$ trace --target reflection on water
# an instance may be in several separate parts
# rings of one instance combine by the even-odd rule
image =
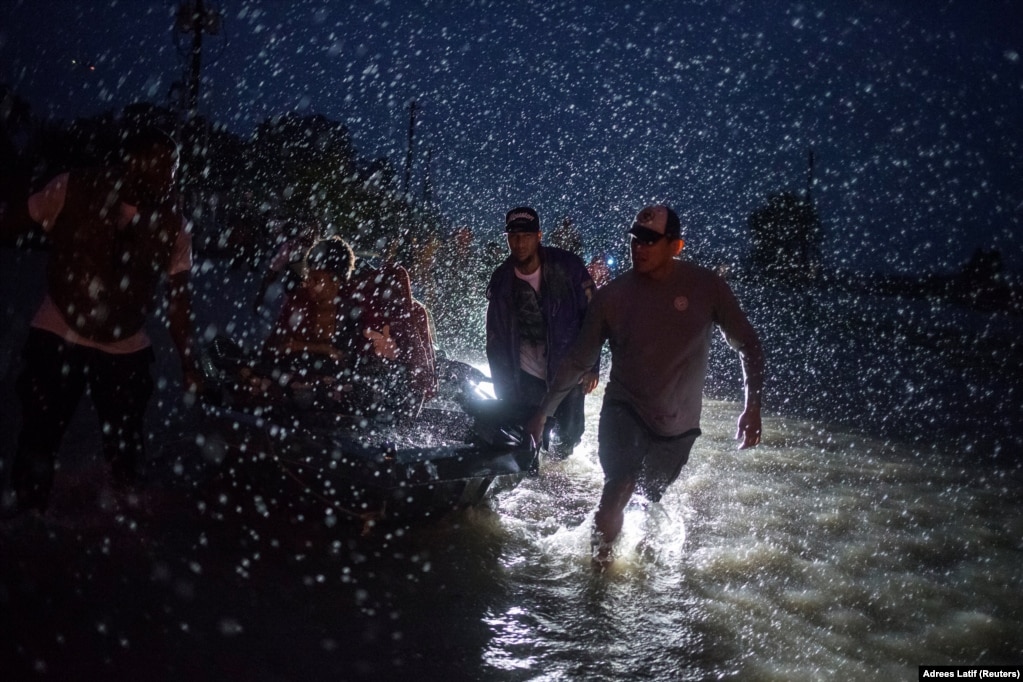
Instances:
[[[914,679],[918,663],[1017,662],[1023,659],[1023,515],[1018,506],[1019,474],[990,466],[965,468],[946,458],[793,420],[769,419],[763,446],[741,453],[730,439],[738,406],[712,401],[706,405],[704,432],[681,478],[658,505],[630,508],[611,571],[596,575],[588,562],[590,525],[601,482],[592,430],[573,456],[497,500],[490,509],[472,510],[414,528],[379,528],[369,537],[312,509],[301,523],[241,485],[153,492],[152,511],[130,521],[116,512],[92,512],[92,501],[73,498],[102,484],[67,471],[51,518],[0,526],[0,661],[25,674],[144,675],[151,679],[394,679],[416,673],[426,678],[519,680],[720,679]],[[595,420],[599,399],[587,404]]]
[[[734,403],[707,402],[700,437],[681,478],[655,507],[629,509],[613,568],[595,575],[588,562],[590,525],[602,482],[594,443],[600,395],[589,398],[587,438],[568,461],[554,464],[492,505],[412,528],[379,528],[369,537],[313,508],[300,522],[243,482],[200,479],[152,491],[144,512],[96,511],[103,483],[94,418],[77,419],[63,459],[53,516],[0,526],[0,670],[5,678],[252,680],[448,679],[452,680],[915,679],[918,663],[1023,662],[1023,520],[1018,451],[1020,334],[994,327],[995,318],[953,320],[942,310],[918,306],[892,311],[887,302],[819,300],[811,306],[776,306],[780,298],[764,293],[749,306],[764,336],[771,364],[771,414],[805,414],[816,421],[769,418],[762,447],[739,453],[731,439],[739,409]],[[739,387],[735,354],[716,343],[710,394]],[[209,320],[235,320],[232,310],[210,313],[217,305],[239,305],[207,293],[203,299]],[[177,404],[176,386],[166,383],[154,408]],[[172,426],[154,419],[160,441],[173,441]],[[850,435],[857,425],[878,436]],[[838,416],[851,428],[826,426]],[[168,347],[161,362],[176,363]]]
[[[601,483],[591,436],[573,458],[503,498],[499,506],[506,539],[502,552],[502,577],[520,599],[487,620],[495,634],[486,649],[485,662],[517,679],[587,678],[704,679],[721,675],[741,679],[863,678],[877,675],[909,680],[920,663],[1019,661],[1023,656],[1023,515],[1015,501],[1019,491],[1019,477],[996,469],[961,469],[932,454],[925,455],[862,437],[831,433],[812,423],[769,419],[764,446],[742,453],[727,439],[738,410],[733,404],[711,402],[704,417],[705,432],[679,482],[648,512],[630,510],[612,572],[596,578],[588,568],[589,523]]]

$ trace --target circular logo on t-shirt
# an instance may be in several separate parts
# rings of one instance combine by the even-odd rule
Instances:
[[[682,312],[687,310],[689,303],[688,298],[684,296],[679,296],[674,299],[674,306],[676,310]]]

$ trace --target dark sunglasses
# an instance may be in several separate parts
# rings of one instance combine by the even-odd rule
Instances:
[[[630,229],[629,234],[634,242],[637,242],[646,246],[651,246],[657,243],[666,237],[667,233],[659,233],[645,226],[635,222]]]
[[[634,235],[630,235],[632,243],[636,243],[641,244],[645,246],[653,246],[666,237],[666,235],[659,235],[655,237],[644,238]]]

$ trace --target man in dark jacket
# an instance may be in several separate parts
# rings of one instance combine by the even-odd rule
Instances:
[[[28,229],[28,219],[42,228],[50,243],[46,294],[31,324],[17,387],[23,421],[11,471],[15,512],[46,509],[55,471],[55,459],[65,432],[87,387],[101,422],[103,453],[110,467],[115,489],[131,491],[144,457],[144,417],[154,386],[149,367],[155,357],[144,326],[157,304],[157,292],[162,280],[168,281],[167,319],[181,362],[185,388],[195,393],[202,385],[191,330],[189,271],[191,266],[191,241],[174,188],[179,153],[175,141],[160,131],[150,130],[126,139],[123,164],[61,174],[28,199],[25,224],[7,225],[5,229]]]
[[[506,230],[510,256],[493,272],[487,289],[486,350],[497,397],[525,407],[538,406],[569,348],[576,339],[594,286],[583,262],[579,257],[565,250],[542,246],[539,219],[535,209],[519,206],[506,214]],[[581,439],[584,428],[584,398],[597,384],[599,363],[582,377],[560,406],[544,434],[544,445],[552,456],[560,459],[568,456]]]

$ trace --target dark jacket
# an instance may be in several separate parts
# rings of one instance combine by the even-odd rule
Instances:
[[[582,260],[571,252],[541,245],[539,249],[541,264],[541,304],[546,325],[547,379],[550,383],[575,339],[581,326],[589,299],[593,292],[593,283]],[[486,324],[486,352],[497,397],[503,399],[519,399],[520,338],[514,306],[512,289],[515,281],[514,264],[509,256],[492,274],[486,293],[488,301]]]
[[[49,234],[53,246],[48,265],[47,277],[49,294],[71,328],[84,337],[103,343],[128,338],[142,328],[155,303],[157,286],[169,266],[182,221],[175,200],[170,198],[159,204],[138,205],[139,224],[118,228],[120,199],[115,179],[101,169],[70,172],[64,207]]]

